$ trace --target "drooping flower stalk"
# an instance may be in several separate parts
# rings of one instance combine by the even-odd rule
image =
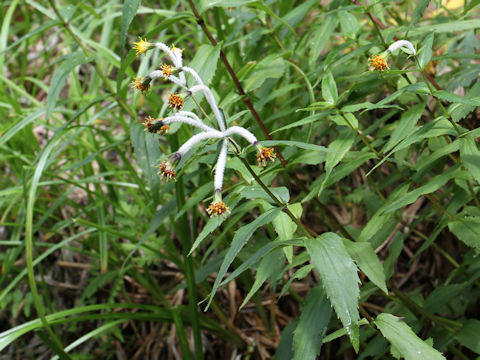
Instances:
[[[372,70],[376,70],[383,71],[389,69],[387,61],[389,55],[398,49],[403,47],[408,49],[411,55],[416,55],[416,51],[411,42],[404,40],[398,40],[391,44],[388,49],[379,55],[374,55],[368,59],[369,64]]]
[[[221,139],[225,137],[223,133],[217,130],[212,130],[214,131],[202,132],[193,136],[188,140],[178,149],[176,153],[182,155],[180,156],[184,156],[193,146],[202,141],[212,139]]]
[[[206,132],[211,131],[216,131],[215,129],[206,125],[202,122],[192,118],[184,116],[170,116],[168,117],[163,119],[162,122],[164,124],[178,123],[182,123],[190,125],[198,128]]]
[[[224,139],[222,143],[222,145],[219,156],[218,157],[216,165],[214,179],[214,191],[217,192],[221,192],[223,187],[223,182],[226,164],[228,147],[228,139]]]
[[[398,49],[402,47],[404,47],[408,49],[412,55],[416,55],[416,51],[411,42],[410,42],[406,40],[398,40],[391,44],[387,50],[387,52],[389,52],[391,53]]]
[[[196,85],[187,90],[192,94],[193,94],[199,91],[203,92],[204,95],[212,110],[214,114],[220,129],[221,131],[225,130],[225,125],[222,114],[221,114],[213,95],[211,91],[207,86],[203,85]]]

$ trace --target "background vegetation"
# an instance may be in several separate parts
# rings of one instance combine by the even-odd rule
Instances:
[[[479,287],[480,263],[480,154],[477,141],[480,100],[478,18],[479,1],[346,1],[239,0],[161,1],[107,1],[63,1],[5,0],[0,8],[0,249],[0,359],[234,359],[331,359],[340,358],[473,359],[480,355]],[[224,194],[232,214],[209,219],[204,208],[211,202],[212,164],[216,146],[202,145],[188,156],[176,183],[161,183],[154,166],[193,134],[186,125],[166,136],[146,134],[141,125],[146,115],[162,116],[171,84],[156,82],[148,95],[136,93],[128,86],[136,76],[143,76],[165,61],[156,49],[138,58],[130,46],[140,36],[184,48],[184,63],[197,70],[213,91],[229,123],[247,127],[268,145],[277,146],[278,161],[264,169],[254,166],[255,152],[246,146],[241,154],[229,153]],[[386,50],[397,38],[412,41],[418,56],[399,49],[387,58],[390,70],[370,72],[367,59]],[[186,106],[201,114],[193,103]],[[252,164],[253,176],[244,163]]]

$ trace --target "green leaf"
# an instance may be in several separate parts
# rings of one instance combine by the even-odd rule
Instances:
[[[336,83],[331,72],[327,72],[323,77],[321,85],[323,98],[325,99],[325,101],[331,104],[335,104],[338,98],[338,93]]]
[[[333,169],[343,158],[348,152],[352,146],[355,141],[356,134],[349,128],[341,132],[339,136],[329,145],[329,149],[331,152],[327,154],[325,165],[325,176],[321,186],[319,188],[317,196],[320,196],[331,174]]]
[[[480,340],[479,336],[480,332],[480,321],[476,319],[468,319],[463,325],[462,329],[457,333],[455,337],[462,345],[467,347],[471,350],[480,355]]]
[[[289,360],[293,359],[294,355],[293,350],[293,341],[294,331],[298,323],[298,319],[292,319],[288,324],[283,330],[278,344],[275,353],[275,360]]]
[[[294,238],[294,234],[297,228],[297,225],[286,213],[282,212],[274,219],[272,223],[277,233],[280,240],[286,240]],[[300,203],[295,203],[287,206],[290,211],[294,214],[297,219],[300,219],[303,209]],[[293,259],[293,246],[285,247],[283,249],[289,263],[291,263]]]
[[[268,243],[262,247],[239,266],[224,280],[221,282],[220,287],[226,284],[235,278],[244,271],[257,263],[261,259],[273,250],[279,247],[294,246],[303,246],[304,242],[304,238],[298,238],[294,239],[281,241],[277,240]]]
[[[122,11],[121,25],[120,34],[120,51],[124,52],[122,51],[125,45],[127,33],[131,23],[139,7],[141,0],[124,0]]]
[[[338,18],[340,22],[342,30],[348,37],[354,39],[360,28],[360,26],[356,18],[351,12],[347,11],[339,11],[338,14]]]
[[[383,214],[383,209],[385,208],[397,200],[402,198],[407,193],[408,189],[408,184],[402,184],[395,189],[389,197],[386,203],[380,207],[377,211],[363,228],[360,234],[359,239],[360,242],[366,241],[370,241],[379,230],[388,222],[391,217],[391,214]]]
[[[371,244],[367,242],[353,242],[346,239],[343,239],[344,244],[348,252],[358,266],[372,282],[388,295],[388,293],[383,266],[374,251]]]
[[[391,136],[388,142],[382,150],[383,153],[387,152],[397,145],[401,141],[407,137],[413,130],[416,124],[422,115],[425,109],[426,103],[421,103],[412,107],[407,111],[403,113],[403,114],[398,122],[398,124],[393,131]]]
[[[293,360],[306,360],[310,359],[315,360],[321,349],[323,337],[328,327],[331,314],[331,306],[325,294],[324,290],[320,286],[310,290],[308,294],[300,316],[298,324],[294,332],[293,342],[294,354]]]
[[[451,232],[458,238],[467,245],[473,248],[478,254],[480,251],[480,216],[477,210],[466,207],[464,211],[461,212],[457,218],[458,220],[451,222],[449,222],[448,226]]]
[[[415,25],[420,18],[422,16],[430,1],[428,0],[421,0],[419,1],[418,1],[416,6],[413,12],[411,20],[408,26],[406,34],[410,30],[413,25]],[[406,37],[407,36],[403,37],[406,38]]]
[[[201,0],[199,5],[199,9],[200,13],[201,13],[212,7],[228,7],[226,8],[234,7],[238,7],[255,1],[257,0]]]
[[[463,163],[469,172],[476,181],[480,184],[480,152],[475,141],[472,137],[464,137],[460,139],[460,156]]]
[[[293,239],[295,231],[297,227],[296,223],[285,213],[283,211],[278,217],[273,220],[273,225],[278,235],[280,240],[284,240]],[[300,218],[302,211],[302,206],[298,202],[294,204],[288,205],[289,210],[298,218]]]
[[[432,32],[424,39],[423,43],[423,47],[419,50],[418,55],[418,59],[419,65],[421,69],[424,69],[426,65],[430,62],[433,53],[432,49],[434,37],[434,33]]]
[[[160,178],[155,169],[156,164],[161,155],[158,144],[158,135],[149,133],[144,131],[144,127],[138,123],[134,122],[130,127],[132,144],[134,148],[135,155],[140,166],[146,178],[154,198],[157,203],[160,182]]]
[[[338,23],[338,18],[335,13],[333,13],[326,16],[323,20],[320,29],[316,30],[312,39],[311,42],[310,67],[313,67],[325,46],[327,42],[333,33]]]
[[[318,145],[307,143],[297,141],[281,140],[268,140],[266,141],[260,141],[261,144],[268,147],[279,146],[292,146],[297,147],[302,149],[318,151],[323,152],[333,152],[325,147]]]
[[[443,100],[454,103],[458,103],[475,106],[480,106],[480,97],[472,98],[468,98],[464,97],[454,94],[448,92],[444,90],[433,91],[432,95],[437,98],[441,100]]]
[[[379,329],[385,338],[387,338],[395,349],[407,360],[411,360],[426,359],[430,360],[445,359],[442,354],[422,340],[411,330],[411,328],[397,317],[387,313],[383,313],[378,315],[374,323]]]
[[[218,61],[220,55],[220,51],[222,44],[219,43],[215,46],[205,44],[199,47],[196,51],[195,56],[189,64],[189,68],[190,67],[196,70],[200,77],[203,81],[205,85],[209,85],[215,73]]]
[[[271,203],[273,202],[272,198],[268,195],[262,187],[257,185],[255,186],[250,186],[243,188],[241,192],[240,191],[240,196],[249,199],[262,199],[267,201]],[[290,196],[288,188],[284,187],[267,187],[278,199],[284,203],[288,203]]]
[[[360,281],[357,272],[358,270],[352,259],[346,249],[341,238],[337,235],[333,233],[325,233],[314,239],[306,239],[305,244],[312,261],[319,273],[327,295],[337,314],[348,334],[356,352],[358,352],[359,346],[359,333],[358,324],[359,316],[358,311],[359,285]]]
[[[404,206],[411,204],[417,200],[419,196],[431,193],[437,190],[441,187],[445,185],[451,178],[455,176],[455,172],[459,169],[460,165],[457,164],[442,174],[438,175],[433,178],[426,184],[412,191],[407,193],[401,198],[395,201],[388,206],[383,209],[384,214],[392,212]]]
[[[70,73],[75,67],[85,63],[90,60],[80,51],[78,51],[65,56],[63,63],[55,69],[49,89],[48,94],[46,106],[46,117],[49,118],[52,111],[55,105],[60,92],[65,84],[67,78]]]
[[[197,188],[189,197],[188,199],[183,206],[178,212],[175,217],[175,221],[176,221],[189,209],[197,205],[211,192],[212,182],[210,181]]]
[[[466,30],[470,30],[480,28],[480,19],[475,19],[473,20],[469,20],[449,21],[444,23],[440,23],[424,26],[419,27],[412,29],[411,34],[413,36],[417,36],[421,34],[428,33],[433,31],[436,33],[458,33]]]
[[[245,245],[249,239],[258,228],[271,222],[280,213],[281,209],[279,208],[273,208],[261,214],[258,218],[237,230],[230,246],[226,254],[223,262],[221,266],[210,295],[210,297],[205,312],[209,307],[211,302],[220,285],[220,283],[234,259]]]
[[[249,92],[259,88],[263,84],[266,79],[271,78],[277,79],[281,77],[285,70],[285,64],[283,59],[277,55],[273,54],[268,56],[253,66],[247,79],[243,80],[244,82],[244,88],[246,92]]]
[[[278,275],[281,272],[285,258],[285,256],[282,249],[277,249],[264,256],[261,260],[259,266],[255,275],[255,280],[252,286],[244,300],[240,306],[240,310],[245,306],[250,299],[257,291],[268,278],[277,277],[274,275]]]

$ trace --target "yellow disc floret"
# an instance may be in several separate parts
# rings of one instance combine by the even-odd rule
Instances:
[[[136,89],[142,92],[147,92],[150,88],[150,83],[145,81],[144,80],[142,77],[138,77],[135,81],[131,83],[131,87]]]
[[[210,217],[221,215],[226,216],[226,213],[230,213],[229,209],[226,204],[222,201],[218,201],[209,205],[209,206],[206,210]]]
[[[147,41],[148,40],[143,40],[140,36],[139,39],[139,41],[135,42],[134,43],[133,49],[136,50],[136,55],[138,56],[147,51],[153,47],[153,44]]]
[[[374,70],[384,71],[384,70],[388,69],[388,65],[386,61],[382,56],[378,55],[374,55],[373,57],[368,59],[369,64],[372,68]]]
[[[167,160],[164,161],[158,165],[159,169],[158,174],[161,175],[162,179],[165,178],[166,178],[167,181],[175,178],[176,173],[173,167],[169,161]]]
[[[262,167],[266,167],[269,161],[270,162],[274,162],[276,157],[275,151],[274,150],[270,148],[262,147],[257,154],[257,160],[258,166]]]
[[[162,64],[160,67],[162,74],[168,77],[172,75],[172,66],[170,65]]]
[[[169,97],[169,107],[173,110],[178,110],[182,109],[184,102],[183,98],[179,95],[174,93],[171,93]]]

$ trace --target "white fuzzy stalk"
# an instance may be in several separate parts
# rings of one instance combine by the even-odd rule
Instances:
[[[203,81],[202,80],[198,74],[195,70],[189,67],[184,66],[179,70],[190,73],[194,78],[196,82],[200,85],[204,85]]]
[[[257,138],[249,131],[242,127],[236,126],[232,126],[223,132],[223,133],[225,137],[227,137],[235,134],[241,136],[246,139],[249,143],[253,144],[257,143]]]
[[[213,131],[218,131],[206,125],[200,121],[189,117],[183,116],[178,116],[179,114],[176,116],[170,116],[163,119],[162,122],[164,124],[169,124],[177,122],[178,123],[183,123],[199,128],[204,131],[206,132]]]
[[[166,44],[159,42],[155,43],[154,42],[155,47],[165,52],[170,58],[176,67],[178,68],[182,67],[182,64],[174,53]]]
[[[222,134],[224,133],[216,130],[212,131],[204,132],[197,134],[193,136],[180,147],[177,152],[178,153],[182,156],[186,153],[196,144],[201,141],[209,139],[218,139],[226,137]]]
[[[156,70],[152,72],[148,75],[148,76],[152,78],[152,79],[163,78],[171,81],[181,87],[185,89],[186,89],[185,83],[180,80],[180,79],[173,75],[169,76],[164,75],[162,70]]]
[[[224,173],[225,171],[227,157],[228,143],[228,139],[224,139],[222,145],[215,169],[214,182],[214,190],[217,191],[221,191],[223,186]]]
[[[178,111],[177,114],[179,116],[183,116],[190,117],[198,121],[202,122],[202,121],[195,113],[188,111]]]
[[[416,55],[416,51],[411,42],[410,42],[406,40],[399,40],[390,45],[390,47],[386,50],[389,52],[393,52],[398,49],[402,47],[404,47],[408,49],[412,55]]]
[[[177,60],[179,65],[178,68],[180,68],[183,66],[182,51],[181,49],[177,48],[176,47],[173,51],[173,53]],[[185,74],[181,73],[179,75],[180,80],[185,84],[186,84]]]
[[[203,92],[203,93],[213,112],[217,120],[217,122],[221,131],[225,131],[225,126],[222,114],[220,112],[216,102],[211,91],[207,86],[203,85],[196,85],[192,87],[189,90],[192,94],[199,91]]]

